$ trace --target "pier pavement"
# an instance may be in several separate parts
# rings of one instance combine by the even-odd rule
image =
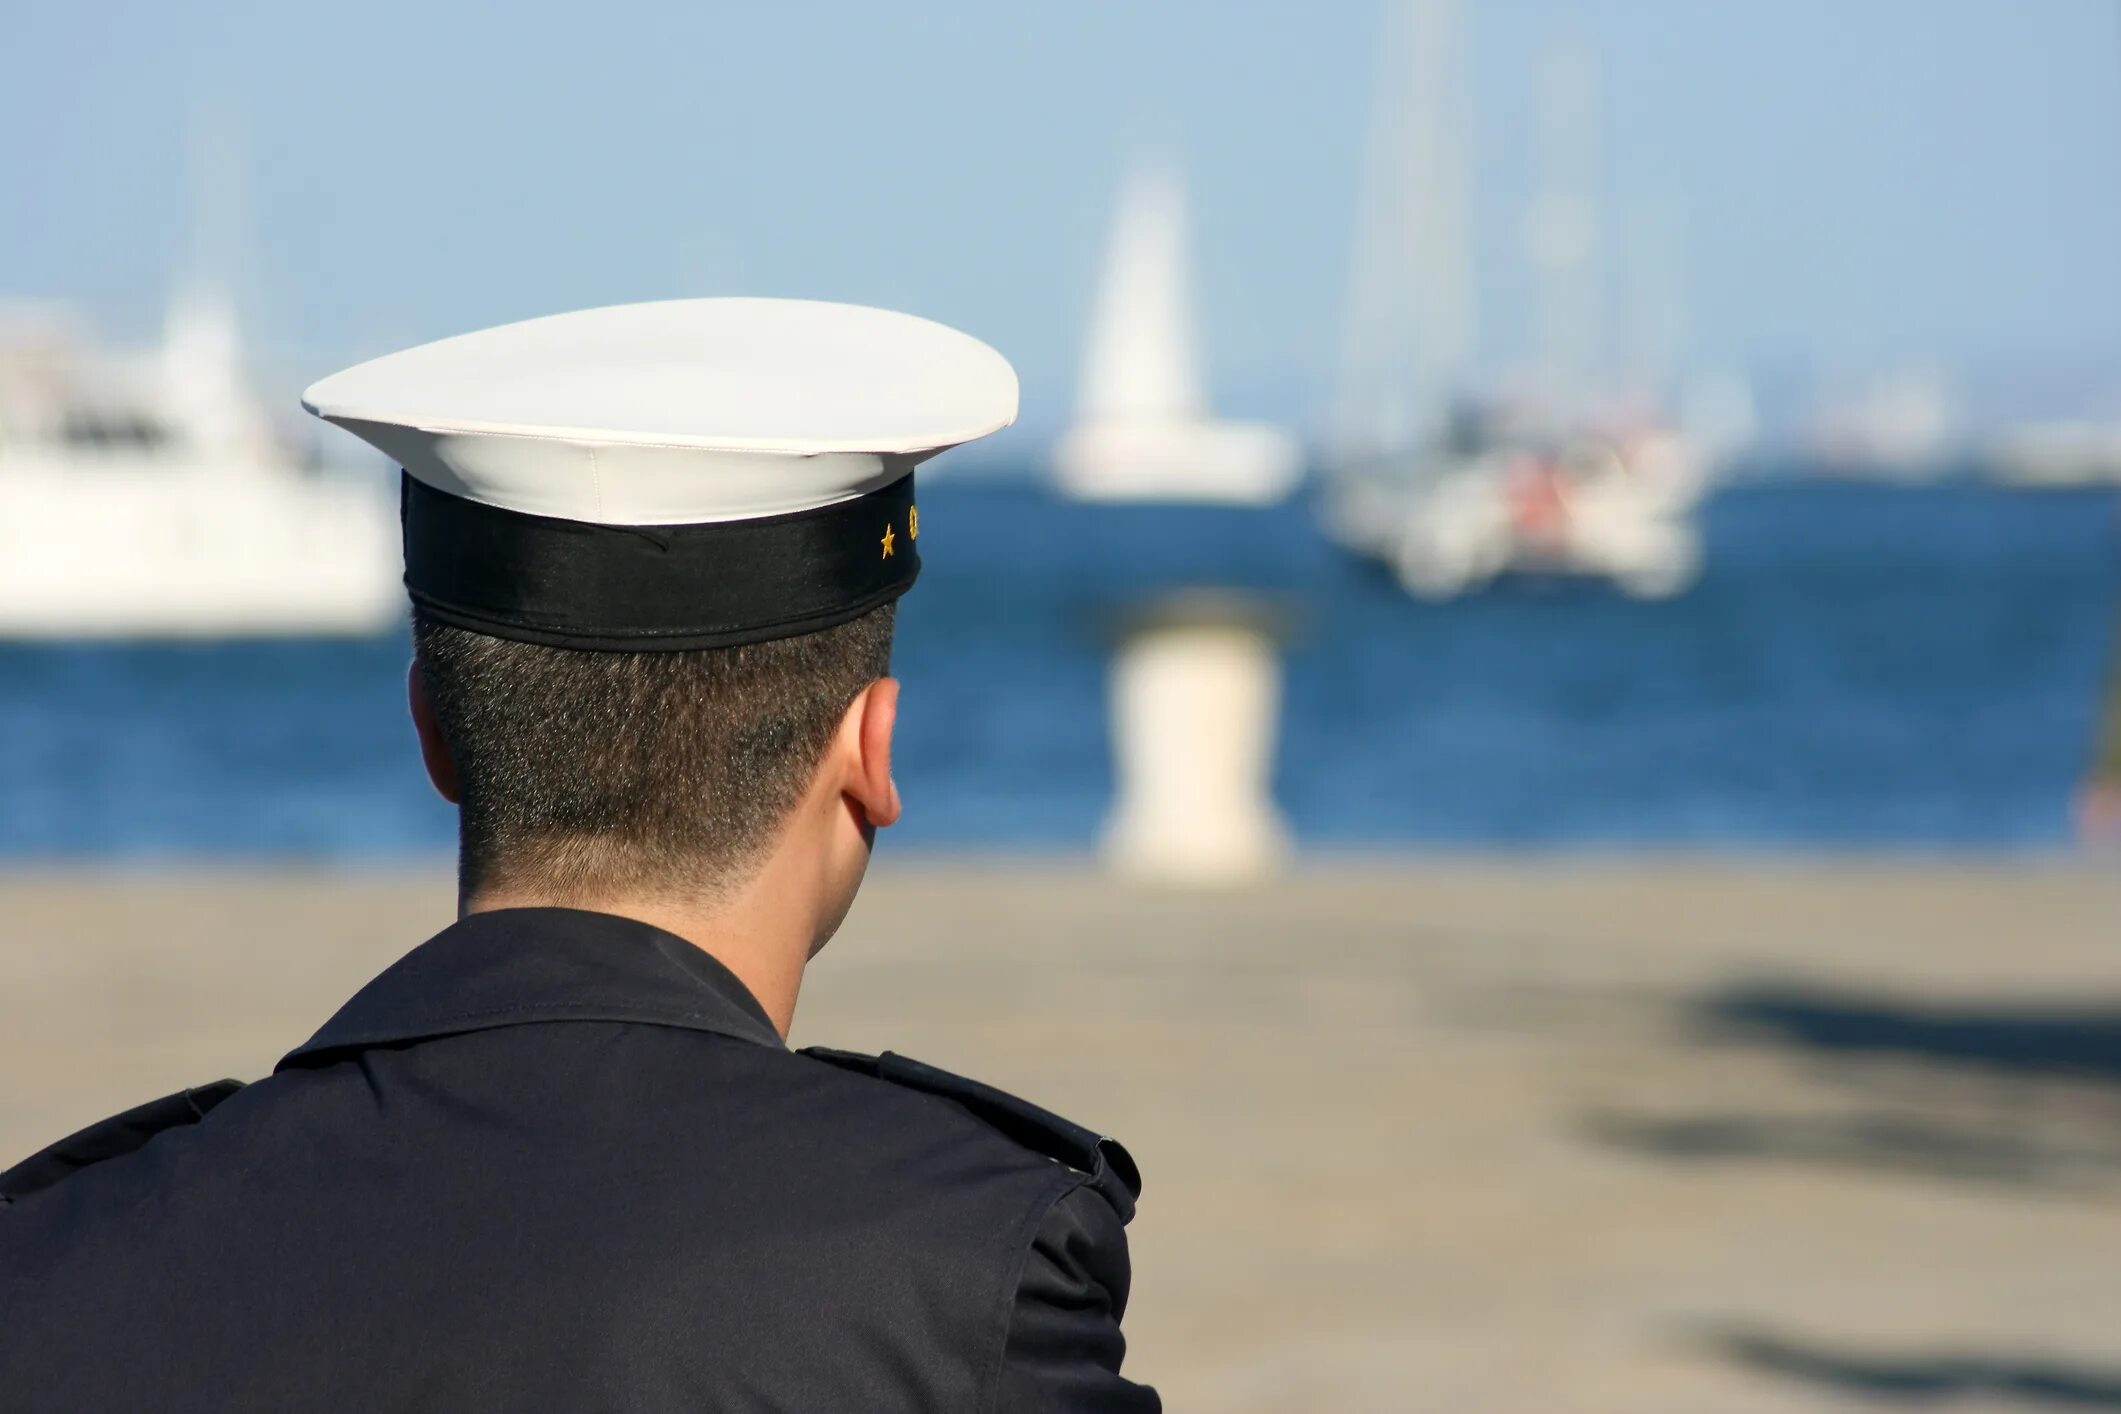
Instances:
[[[2121,1410],[2121,869],[2065,862],[1514,862],[1442,859],[1323,863],[1261,888],[1202,895],[1120,886],[1074,863],[886,859],[806,989],[795,1042],[900,1050],[1015,1090],[1124,1139],[1143,1166],[1129,1367],[1181,1411],[1766,1411],[1916,1407]],[[185,1082],[261,1075],[365,979],[446,920],[452,892],[444,874],[264,872],[59,873],[0,876],[0,1153],[8,1160],[84,1122]]]

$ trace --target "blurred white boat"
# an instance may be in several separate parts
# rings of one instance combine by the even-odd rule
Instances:
[[[1700,465],[1686,439],[1658,429],[1631,439],[1580,437],[1555,454],[1505,446],[1426,457],[1414,463],[1351,470],[1327,504],[1328,530],[1343,544],[1387,566],[1408,593],[1440,601],[1471,592],[1512,571],[1604,578],[1632,597],[1663,598],[1683,592],[1699,576],[1701,547],[1687,515],[1699,494]]]
[[[1992,476],[2006,484],[2045,488],[2121,484],[2121,424],[2086,421],[2059,421],[2024,425],[2005,434],[1997,442],[1987,458]]]
[[[1467,399],[1475,327],[1469,120],[1461,94],[1456,5],[1449,0],[1402,0],[1390,12],[1347,303],[1347,343],[1329,443],[1325,527],[1345,547],[1386,564],[1409,592],[1429,599],[1455,597],[1518,569],[1608,578],[1626,593],[1655,598],[1683,592],[1698,575],[1702,551],[1692,515],[1704,485],[1703,457],[1692,442],[1659,419],[1596,414],[1586,388],[1599,353],[1594,70],[1586,56],[1563,55],[1542,74],[1544,177],[1527,236],[1539,283],[1544,387],[1531,407],[1480,408]]]
[[[212,290],[200,288],[174,302],[159,352],[131,359],[90,348],[60,310],[28,309],[0,315],[0,638],[171,637],[372,633],[388,627],[402,612],[395,507],[390,485],[373,470],[335,476],[305,468],[279,439],[246,378],[232,304]]]
[[[1963,450],[1954,399],[1947,379],[1936,370],[1908,369],[1869,381],[1849,394],[1830,401],[1813,419],[1806,436],[1810,458],[1835,474],[1911,482],[1933,481],[1949,472]]]
[[[1088,338],[1076,421],[1057,444],[1052,472],[1059,489],[1077,499],[1108,501],[1179,501],[1264,505],[1287,498],[1302,477],[1302,460],[1295,442],[1273,426],[1213,418],[1197,348],[1184,192],[1176,175],[1165,167],[1139,167],[1123,186]]]

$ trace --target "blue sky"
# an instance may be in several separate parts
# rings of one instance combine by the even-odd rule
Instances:
[[[476,5],[439,0],[371,0],[361,5],[20,5],[0,97],[0,294],[69,298],[120,337],[150,332],[191,230],[186,131],[202,112],[243,132],[245,293],[277,374],[291,381],[402,343],[557,309],[678,294],[777,293],[893,304],[974,330],[1020,365],[1033,429],[1062,417],[1112,187],[1126,154],[1147,144],[1179,156],[1193,185],[1210,364],[1225,405],[1293,417],[1315,407],[1333,360],[1380,14],[1373,0],[1076,0],[1063,4],[911,0]],[[2121,365],[2121,6],[2102,0],[1482,0],[1472,23],[1486,339],[1496,359],[1521,351],[1524,317],[1514,229],[1528,190],[1532,55],[1551,37],[1587,44],[1602,65],[1609,212],[1659,202],[1684,219],[1691,360],[1845,376],[1912,362],[1982,370]]]

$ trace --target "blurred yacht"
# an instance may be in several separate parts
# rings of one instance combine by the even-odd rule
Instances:
[[[1540,291],[1541,387],[1515,404],[1477,401],[1469,390],[1475,331],[1470,124],[1459,85],[1458,17],[1452,0],[1403,0],[1391,10],[1351,270],[1341,382],[1329,431],[1324,526],[1346,548],[1384,563],[1410,593],[1429,598],[1451,598],[1518,570],[1590,575],[1646,598],[1680,593],[1697,578],[1701,552],[1692,514],[1704,485],[1704,458],[1694,443],[1663,419],[1599,406],[1586,387],[1599,363],[1595,74],[1586,55],[1564,54],[1541,70],[1543,182],[1525,235]]]
[[[41,306],[0,311],[0,638],[171,637],[372,633],[388,627],[401,613],[395,507],[386,482],[371,469],[336,475],[306,468],[277,435],[246,375],[233,303],[215,288],[197,285],[172,302],[160,349],[132,357],[94,348],[62,310]]]
[[[1175,172],[1166,166],[1138,166],[1123,185],[1088,337],[1076,419],[1056,447],[1053,470],[1059,489],[1077,499],[1107,501],[1178,501],[1263,505],[1286,499],[1301,479],[1302,459],[1294,441],[1270,425],[1216,419],[1211,412],[1198,350],[1184,189]]]
[[[1684,592],[1699,575],[1701,545],[1690,518],[1702,484],[1702,460],[1687,438],[1663,426],[1571,436],[1561,441],[1485,432],[1478,412],[1462,417],[1468,430],[1443,443],[1371,463],[1341,462],[1333,492],[1325,502],[1326,528],[1341,544],[1386,566],[1409,593],[1424,599],[1449,599],[1482,587],[1510,572],[1578,575],[1604,579],[1633,597],[1662,598]]]

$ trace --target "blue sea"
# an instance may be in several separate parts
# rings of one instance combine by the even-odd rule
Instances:
[[[923,490],[923,581],[902,608],[898,670],[905,684],[898,774],[909,808],[890,842],[932,847],[1087,848],[1112,788],[1103,694],[1111,622],[1131,599],[1191,582],[1245,586],[1272,595],[1293,615],[1276,791],[1300,839],[1316,847],[2042,849],[2068,839],[2068,799],[2088,754],[2121,606],[2121,526],[2112,494],[2013,492],[1964,483],[1915,488],[1794,481],[1730,489],[1706,506],[1707,574],[1685,598],[1640,604],[1585,583],[1518,581],[1452,605],[1421,605],[1321,540],[1306,507],[1253,511],[1067,505],[1022,484],[939,483]],[[452,814],[428,793],[403,714],[404,635],[369,640],[0,647],[0,854],[36,857],[385,859],[446,851]]]

